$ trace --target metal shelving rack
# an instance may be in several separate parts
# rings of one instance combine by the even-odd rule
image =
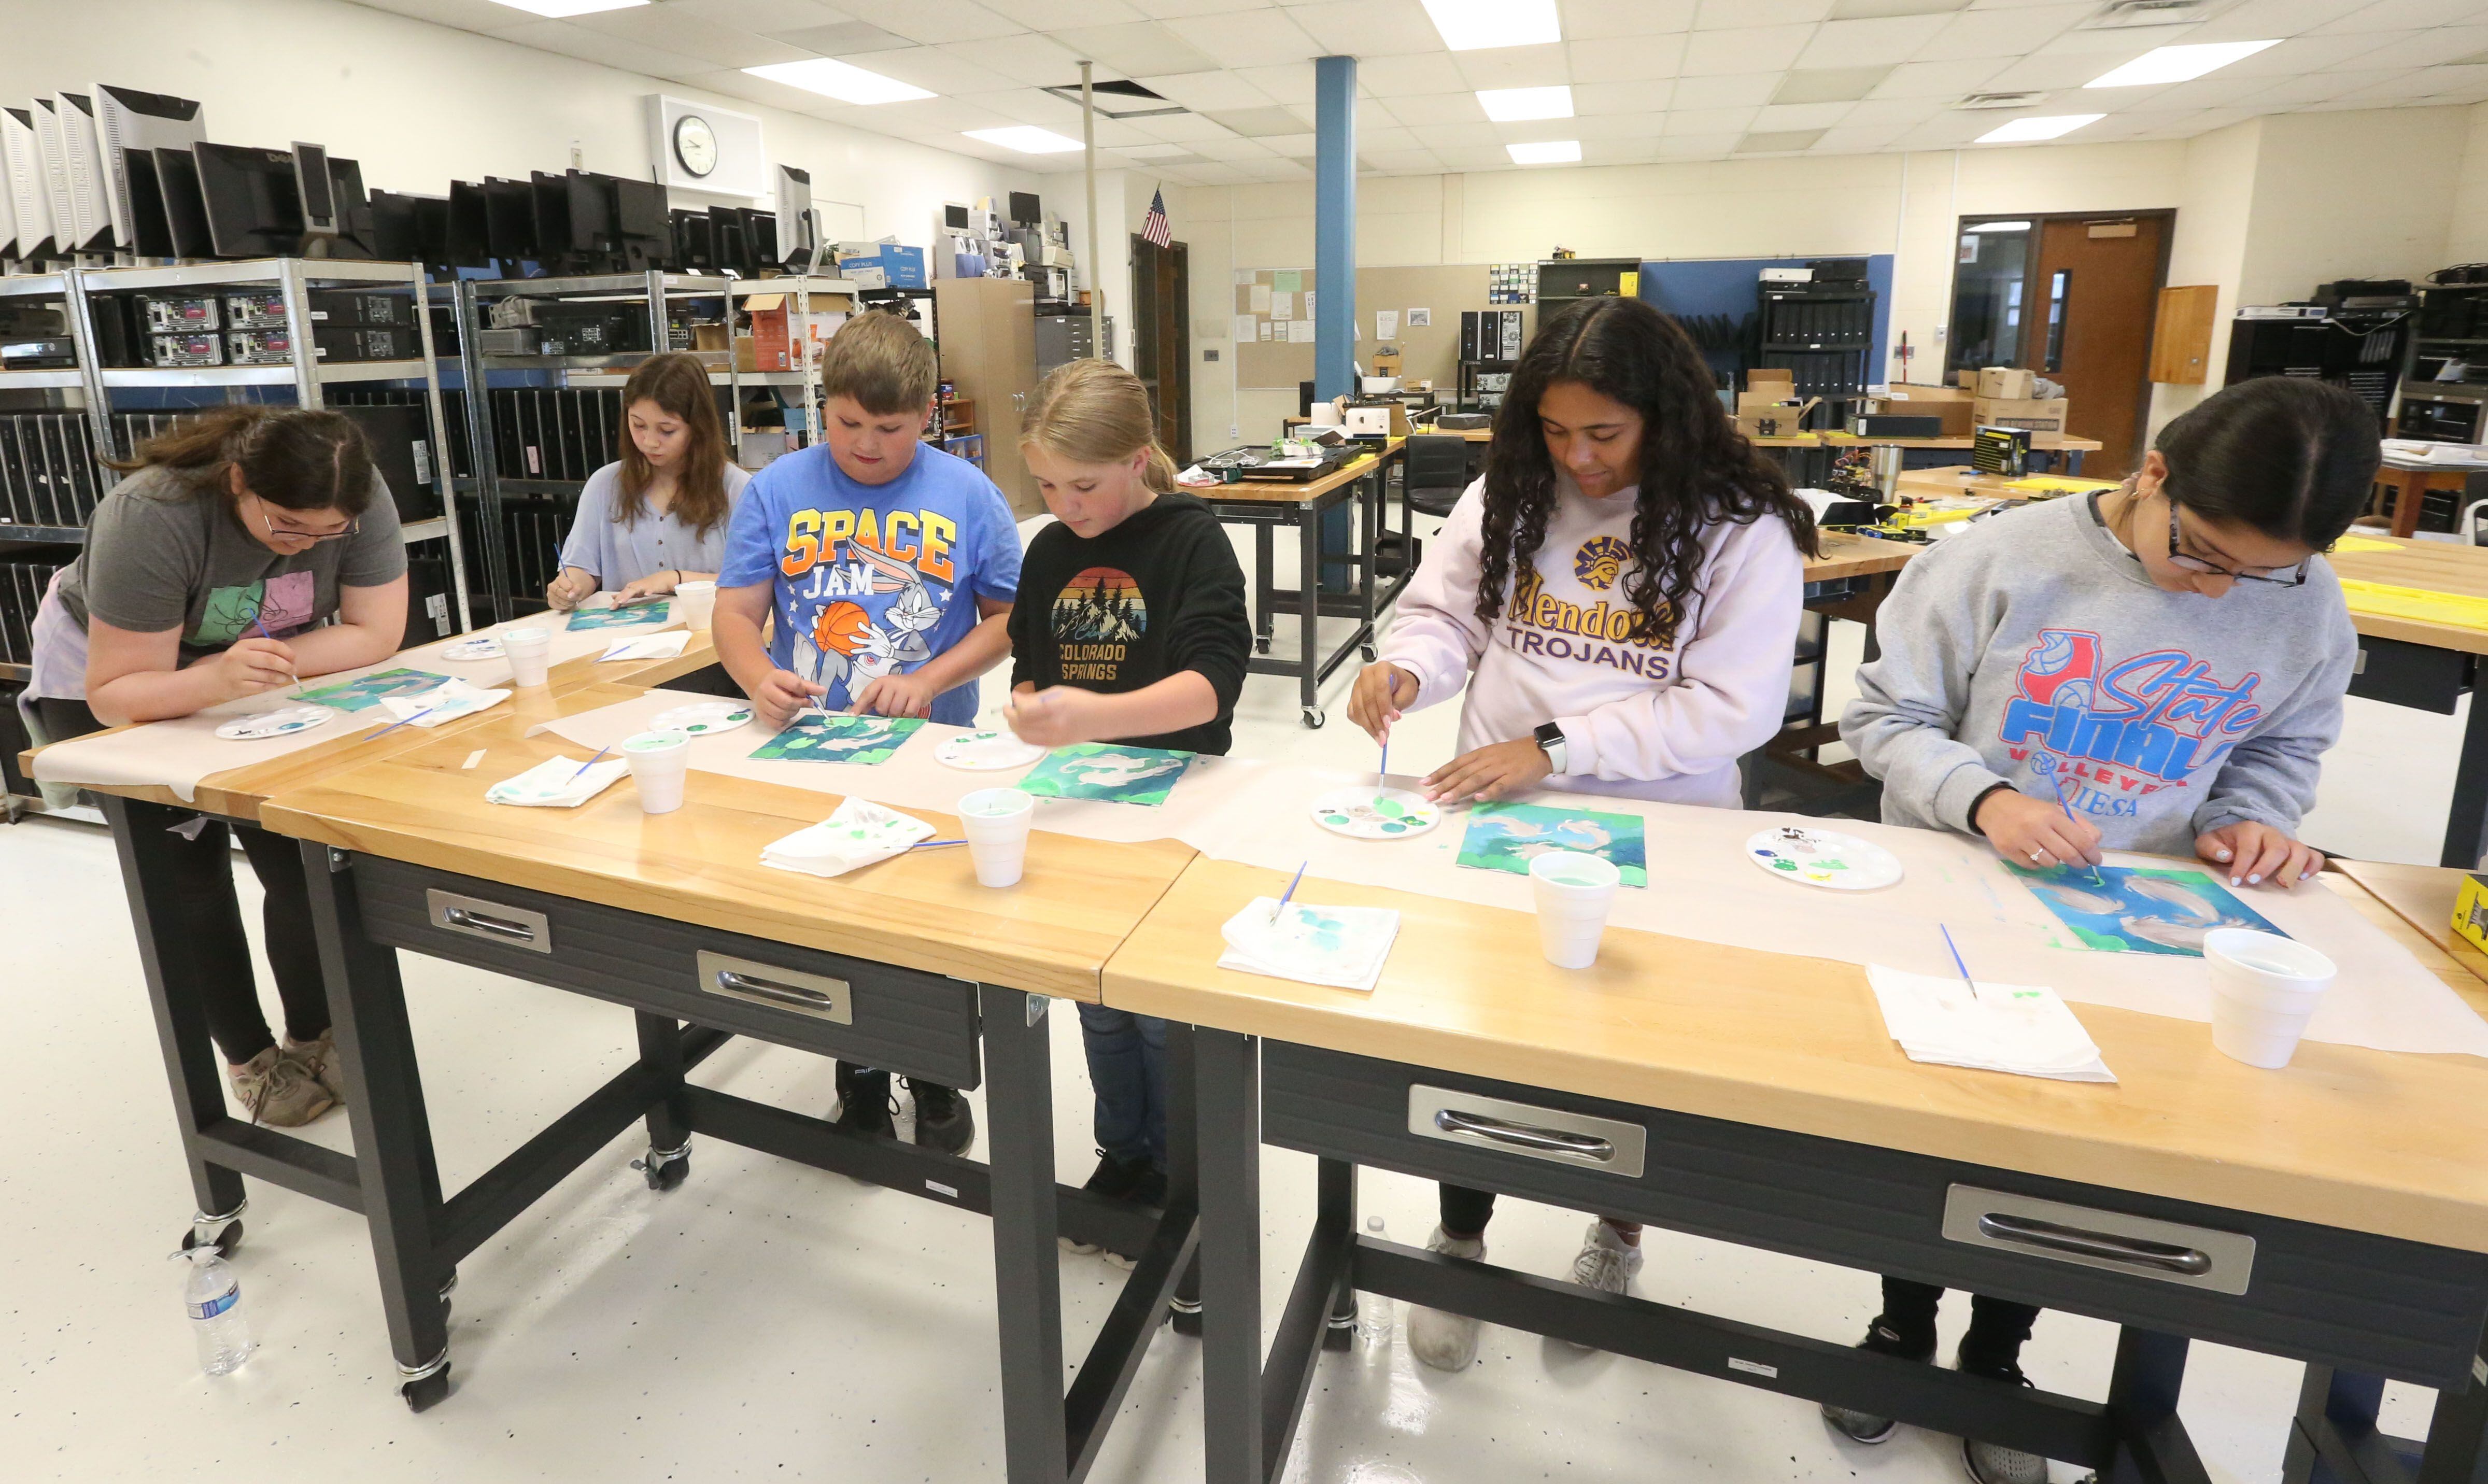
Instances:
[[[91,335],[84,334],[84,306],[79,297],[75,269],[45,273],[0,276],[0,300],[58,300],[68,318],[78,364],[71,368],[0,369],[0,390],[42,393],[45,407],[14,411],[68,411],[72,405],[87,413],[89,432],[98,448],[108,448],[102,396],[95,384]],[[10,548],[83,543],[84,528],[40,525],[0,519],[0,560],[11,559]],[[0,661],[0,681],[17,685],[31,679],[31,666],[16,661]]]

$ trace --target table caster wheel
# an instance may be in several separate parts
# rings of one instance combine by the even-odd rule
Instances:
[[[425,1412],[444,1398],[449,1390],[450,1365],[444,1360],[438,1369],[426,1375],[404,1382],[397,1390],[411,1412],[418,1413]]]
[[[245,1227],[239,1217],[240,1207],[236,1213],[224,1218],[194,1217],[191,1228],[183,1238],[181,1246],[185,1252],[206,1244],[214,1246],[220,1256],[229,1256],[241,1244]]]
[[[1257,637],[1255,643],[1257,652],[1266,654],[1270,651],[1271,641],[1265,637]]]
[[[1372,644],[1366,644],[1361,646],[1361,654],[1364,661],[1369,664],[1375,662],[1378,653]]]
[[[1306,706],[1302,711],[1303,725],[1309,728],[1317,729],[1326,724],[1326,713],[1321,709]]]
[[[689,1142],[673,1151],[660,1151],[652,1148],[644,1157],[632,1161],[632,1168],[641,1171],[649,1188],[658,1191],[670,1191],[683,1184],[689,1172]]]
[[[1322,1336],[1322,1350],[1329,1352],[1345,1352],[1351,1349],[1356,1336],[1356,1325],[1355,1312],[1351,1309],[1347,1314],[1331,1316]]]
[[[1202,1334],[1202,1312],[1198,1302],[1187,1309],[1178,1302],[1169,1304],[1169,1323],[1173,1332],[1179,1335],[1197,1338]]]

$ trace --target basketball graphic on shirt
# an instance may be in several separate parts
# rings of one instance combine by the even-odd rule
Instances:
[[[823,606],[816,614],[811,641],[820,651],[852,656],[862,644],[870,626],[868,616],[862,607],[850,602],[837,602]]]
[[[1147,609],[1137,581],[1121,569],[1100,566],[1080,571],[1061,590],[1053,603],[1053,626],[1058,642],[1126,643],[1139,640],[1146,631]]]
[[[1628,547],[1622,539],[1612,535],[1599,535],[1582,544],[1576,552],[1573,562],[1574,577],[1585,586],[1595,591],[1606,591],[1614,585],[1630,555]]]

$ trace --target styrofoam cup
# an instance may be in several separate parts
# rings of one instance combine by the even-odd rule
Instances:
[[[2217,1048],[2233,1059],[2266,1070],[2288,1065],[2308,1022],[2338,970],[2331,959],[2306,945],[2274,933],[2239,928],[2219,928],[2206,933],[2203,948],[2212,989],[2212,1038]]]
[[[1580,852],[1547,851],[1531,858],[1529,873],[1535,896],[1542,951],[1549,963],[1566,968],[1585,968],[1595,962],[1607,914],[1622,879],[1618,868],[1604,858]]]
[[[717,586],[715,581],[697,580],[678,583],[674,590],[684,623],[693,630],[710,628]]]
[[[505,631],[500,635],[504,653],[510,664],[513,685],[523,687],[541,686],[547,683],[550,661],[551,631],[540,627],[517,627]]]
[[[680,731],[649,731],[632,735],[619,745],[636,783],[640,808],[647,813],[670,813],[682,805],[686,791],[690,738]]]
[[[971,791],[959,800],[958,813],[979,885],[998,889],[1014,885],[1022,878],[1026,849],[1033,814],[1034,797],[1016,787],[995,787]]]

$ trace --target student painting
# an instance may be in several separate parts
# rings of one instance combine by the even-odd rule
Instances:
[[[1485,474],[1464,493],[1406,592],[1379,660],[1359,673],[1348,715],[1379,740],[1402,715],[1464,693],[1456,757],[1423,780],[1428,796],[1444,801],[1507,798],[1541,788],[1734,808],[1742,800],[1736,761],[1781,728],[1802,597],[1802,556],[1818,549],[1812,518],[1774,464],[1752,448],[1722,414],[1704,359],[1671,319],[1635,299],[1582,300],[1550,314],[1525,352],[1497,416]],[[1641,1264],[1638,1226],[1611,1219],[1593,1223],[1572,1270],[1575,1283],[1623,1294]],[[1411,1353],[1430,1366],[1457,1371],[1475,1360],[1479,1320],[1412,1307],[1408,1327]],[[1495,1199],[1490,1193],[1444,1184],[1431,1250],[1479,1259]]]
[[[207,412],[138,446],[122,481],[97,506],[81,555],[55,579],[34,621],[31,694],[47,739],[55,742],[111,726],[177,718],[311,677],[378,664],[398,650],[408,614],[406,560],[395,508],[357,424],[337,412],[236,406]],[[201,980],[208,1024],[240,1105],[254,1122],[295,1127],[324,1114],[343,1096],[297,842],[247,825],[206,820],[193,837],[159,841],[175,879],[160,895]],[[287,1041],[279,1046],[259,1005],[250,952],[230,881],[230,827],[265,889],[264,928],[269,963],[285,1011]]]
[[[1013,691],[1006,722],[1023,740],[1049,747],[1099,740],[1223,756],[1252,646],[1242,572],[1222,526],[1200,499],[1173,490],[1173,467],[1155,441],[1147,392],[1130,372],[1109,361],[1085,358],[1058,368],[1038,385],[1022,425],[1022,452],[1057,523],[1035,532],[1020,579],[1028,599],[1012,612]],[[1165,1021],[1084,1003],[1079,1015],[1095,1101],[1094,1131],[1101,1159],[1084,1188],[1162,1207],[1167,1183]],[[1062,1240],[1074,1252],[1097,1249]]]
[[[2322,856],[2294,837],[2315,797],[2321,756],[2336,739],[2358,642],[2337,581],[2321,556],[2364,506],[2380,456],[2375,417],[2352,392],[2315,382],[2268,377],[2225,389],[2164,426],[2139,472],[2116,491],[2029,505],[1982,522],[1913,559],[1877,615],[1880,658],[1861,669],[1840,729],[1869,774],[1882,781],[1884,821],[1985,837],[2005,860],[2033,868],[2099,863],[2104,848],[2198,857],[2237,887],[2292,888],[2320,869]],[[2020,1353],[2039,1310],[1980,1296],[1956,1358],[1962,1372],[2021,1385]],[[1884,1277],[1882,1309],[1860,1347],[1932,1362],[1939,1287]],[[2045,1484],[2047,1464],[2032,1454],[1966,1441],[1965,1462],[1979,1484]],[[1826,1407],[1828,1420],[1857,1441],[1880,1442],[1897,1429],[1891,1418]]]
[[[712,626],[718,655],[770,731],[779,730],[806,707],[973,725],[978,710],[976,678],[1001,662],[1011,645],[1006,624],[1021,573],[1017,527],[999,489],[975,466],[919,442],[936,391],[934,348],[907,321],[870,312],[848,320],[824,353],[825,442],[778,459],[752,478],[728,529]],[[918,1143],[955,1155],[974,1139],[973,1111],[954,1090],[912,1080]],[[892,1131],[888,1072],[838,1065],[839,1125],[882,1136]]]
[[[705,366],[687,353],[664,353],[641,363],[628,379],[621,398],[627,423],[616,461],[595,471],[581,490],[574,522],[562,552],[563,570],[549,586],[546,600],[556,612],[572,609],[600,590],[611,590],[619,601],[670,593],[684,581],[715,581],[722,562],[729,519],[751,476],[729,461],[724,433]]]

